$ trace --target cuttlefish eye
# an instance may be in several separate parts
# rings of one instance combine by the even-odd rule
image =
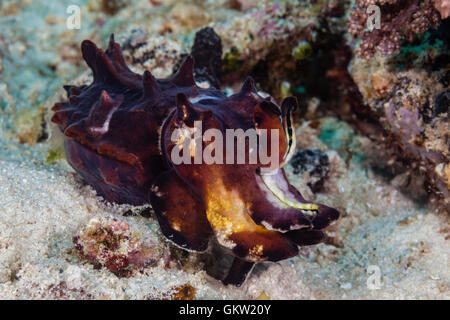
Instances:
[[[293,123],[293,113],[298,107],[298,103],[296,97],[286,97],[282,103],[281,112],[282,110],[282,116],[281,114],[282,119],[283,129],[286,137],[287,149],[283,160],[279,167],[282,167],[290,161],[293,156],[295,152],[296,144],[296,137]]]
[[[296,143],[295,131],[293,124],[293,113],[298,105],[297,101],[295,97],[288,97],[283,102],[281,108],[279,107],[269,98],[265,100],[256,106],[253,117],[256,129],[279,129],[279,151],[281,156],[280,161],[280,168],[290,161],[295,151]]]

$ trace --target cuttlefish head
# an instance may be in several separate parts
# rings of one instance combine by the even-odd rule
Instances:
[[[256,92],[253,80],[247,79],[239,93],[222,99],[190,97],[184,94],[178,94],[176,98],[177,107],[163,131],[161,146],[169,165],[173,168],[180,178],[192,187],[202,200],[207,218],[220,244],[231,249],[236,256],[249,261],[280,260],[296,255],[298,251],[297,246],[314,244],[319,242],[325,237],[321,230],[339,217],[338,211],[324,205],[311,203],[305,200],[297,189],[288,182],[283,167],[291,158],[295,150],[295,134],[293,126],[292,115],[297,106],[297,100],[293,97],[286,98],[280,106],[271,98],[263,98]]]

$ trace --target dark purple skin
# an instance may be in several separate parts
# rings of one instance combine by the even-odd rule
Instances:
[[[224,284],[242,285],[255,262],[283,260],[298,254],[298,246],[312,245],[321,242],[325,236],[322,230],[339,217],[338,210],[319,204],[312,211],[304,210],[301,204],[308,203],[287,180],[282,167],[270,178],[270,184],[300,206],[288,206],[276,197],[260,172],[261,164],[187,164],[175,165],[169,156],[174,144],[170,139],[173,131],[181,126],[192,127],[195,120],[202,120],[203,130],[215,128],[225,132],[226,128],[246,130],[250,128],[280,129],[280,164],[288,153],[289,137],[292,132],[291,115],[297,104],[295,97],[286,98],[280,108],[272,99],[259,97],[252,79],[248,77],[240,92],[227,98],[220,90],[199,88],[194,82],[192,57],[187,57],[177,73],[169,79],[155,79],[148,70],[142,76],[134,73],[126,65],[119,46],[112,36],[106,53],[89,40],[82,42],[82,55],[93,73],[94,82],[86,87],[65,86],[69,101],[55,104],[53,120],[65,135],[65,149],[68,162],[106,201],[139,205],[150,203],[155,211],[163,234],[177,245],[187,250],[202,251],[207,249],[210,237],[215,235],[220,243],[236,257],[228,275],[222,280]],[[209,143],[203,141],[203,148]]]

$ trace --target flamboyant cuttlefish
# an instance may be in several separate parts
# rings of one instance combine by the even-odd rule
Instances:
[[[187,250],[204,251],[211,236],[215,236],[220,244],[231,251],[235,259],[223,283],[241,285],[256,262],[281,260],[298,255],[298,246],[317,244],[325,237],[321,230],[339,217],[338,211],[325,205],[308,203],[287,180],[282,166],[289,161],[296,146],[291,114],[298,104],[294,97],[285,98],[280,108],[272,98],[263,98],[257,93],[252,79],[248,77],[239,93],[226,97],[220,90],[202,88],[196,85],[193,75],[193,59],[188,55],[177,73],[169,79],[155,79],[148,70],[142,76],[133,72],[127,67],[119,46],[112,35],[108,48],[105,52],[86,39],[81,46],[83,57],[93,72],[93,82],[85,87],[65,86],[69,101],[55,104],[52,121],[58,124],[65,136],[66,158],[73,168],[108,201],[138,205],[150,203],[154,209],[163,234],[177,245]],[[201,121],[203,131],[213,128],[223,132],[227,129],[279,129],[279,166],[269,172],[263,170],[266,166],[259,162],[252,164],[204,164],[174,163],[170,155],[176,143],[171,137],[175,129],[191,129],[196,121]],[[211,141],[200,140],[204,149]]]

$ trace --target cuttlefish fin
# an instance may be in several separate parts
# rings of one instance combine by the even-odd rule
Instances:
[[[202,202],[191,189],[189,185],[179,178],[175,171],[171,170],[163,173],[157,178],[151,189],[150,200],[152,206],[155,211],[159,224],[164,235],[173,242],[184,249],[198,251],[203,251],[207,248],[209,239],[212,234],[212,230],[205,214],[205,208]]]

